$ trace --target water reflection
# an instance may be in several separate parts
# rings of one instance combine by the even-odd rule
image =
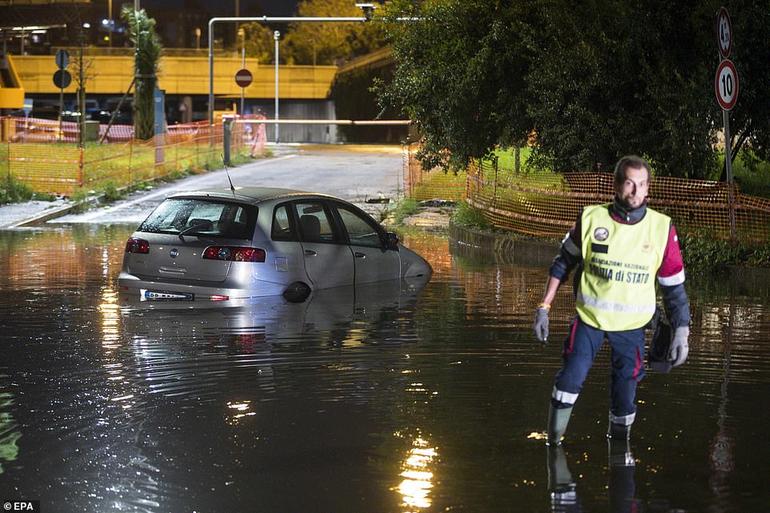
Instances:
[[[438,455],[438,449],[431,446],[430,442],[421,436],[417,436],[412,441],[411,445],[401,466],[402,470],[399,475],[403,479],[396,488],[401,497],[401,505],[403,513],[417,513],[423,509],[429,508],[432,504],[430,493],[433,486],[434,474],[433,469],[434,461]]]
[[[641,414],[633,436],[633,467],[624,451],[608,455],[605,432],[607,382],[602,372],[593,372],[571,424],[572,437],[563,458],[567,472],[559,472],[558,458],[549,459],[553,479],[545,481],[543,432],[551,381],[560,363],[560,344],[536,345],[530,333],[532,307],[540,297],[545,269],[450,250],[446,237],[408,233],[406,244],[427,256],[436,273],[425,286],[340,289],[298,305],[267,301],[247,308],[155,310],[122,303],[114,288],[126,238],[134,227],[79,228],[0,233],[0,490],[17,490],[57,511],[313,511],[550,511],[553,483],[564,485],[559,505],[593,511],[636,505],[649,511],[762,511],[770,497],[761,474],[768,446],[760,413],[770,380],[770,293],[728,281],[690,277],[693,318],[690,361],[669,375],[648,374],[640,390]],[[562,337],[573,310],[568,286],[555,304],[552,331]],[[596,370],[608,364],[608,353],[600,352]]]
[[[608,461],[607,466],[609,474],[607,488],[610,513],[634,513],[645,510],[645,506],[636,495],[635,471],[636,463],[628,440],[607,440]],[[580,487],[574,479],[569,467],[567,454],[562,446],[548,446],[547,451],[547,465],[548,483],[551,511],[555,513],[576,513],[584,511],[580,495]]]
[[[3,462],[12,462],[18,457],[19,449],[17,442],[21,436],[16,422],[11,411],[14,404],[14,398],[12,394],[8,392],[0,392],[0,475],[4,473]]]

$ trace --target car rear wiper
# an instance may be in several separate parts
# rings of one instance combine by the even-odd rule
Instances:
[[[184,240],[183,236],[190,233],[194,232],[194,231],[203,229],[207,228],[207,224],[194,224],[177,233],[179,237],[183,242]]]

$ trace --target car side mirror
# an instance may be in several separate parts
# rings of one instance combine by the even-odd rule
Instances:
[[[398,235],[392,232],[386,232],[384,239],[384,246],[386,250],[398,250],[398,246],[399,240]]]

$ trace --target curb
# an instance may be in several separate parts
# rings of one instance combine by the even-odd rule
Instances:
[[[44,210],[44,211],[31,217],[11,224],[4,227],[4,229],[10,229],[32,227],[39,226],[50,220],[67,215],[80,206],[80,203],[71,202],[72,203],[58,207]],[[99,203],[101,196],[94,196],[86,199],[82,202],[93,206]]]
[[[32,217],[10,224],[5,227],[7,229],[11,229],[37,226],[46,222],[49,220],[63,216],[69,213],[76,206],[73,204],[46,210]]]
[[[472,253],[489,255],[494,254],[496,261],[537,266],[549,266],[559,251],[559,243],[552,241],[543,241],[523,239],[504,234],[484,231],[457,225],[450,222],[448,230],[450,241]]]
[[[456,225],[450,222],[448,233],[451,242],[461,252],[473,256],[479,256],[488,257],[493,254],[496,262],[548,267],[558,253],[560,244],[554,241],[543,241],[520,239],[504,234],[484,231]],[[756,267],[728,266],[727,271],[728,278],[736,284],[738,291],[770,291],[770,268]]]

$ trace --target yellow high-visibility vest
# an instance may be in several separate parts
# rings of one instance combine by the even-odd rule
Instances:
[[[581,220],[582,233],[581,246],[583,258],[583,269],[576,298],[576,309],[582,321],[591,326],[608,331],[621,331],[639,328],[648,323],[654,314],[656,303],[656,277],[666,248],[671,221],[669,217],[648,208],[643,219],[635,224],[623,224],[611,219],[608,204],[585,207]]]

